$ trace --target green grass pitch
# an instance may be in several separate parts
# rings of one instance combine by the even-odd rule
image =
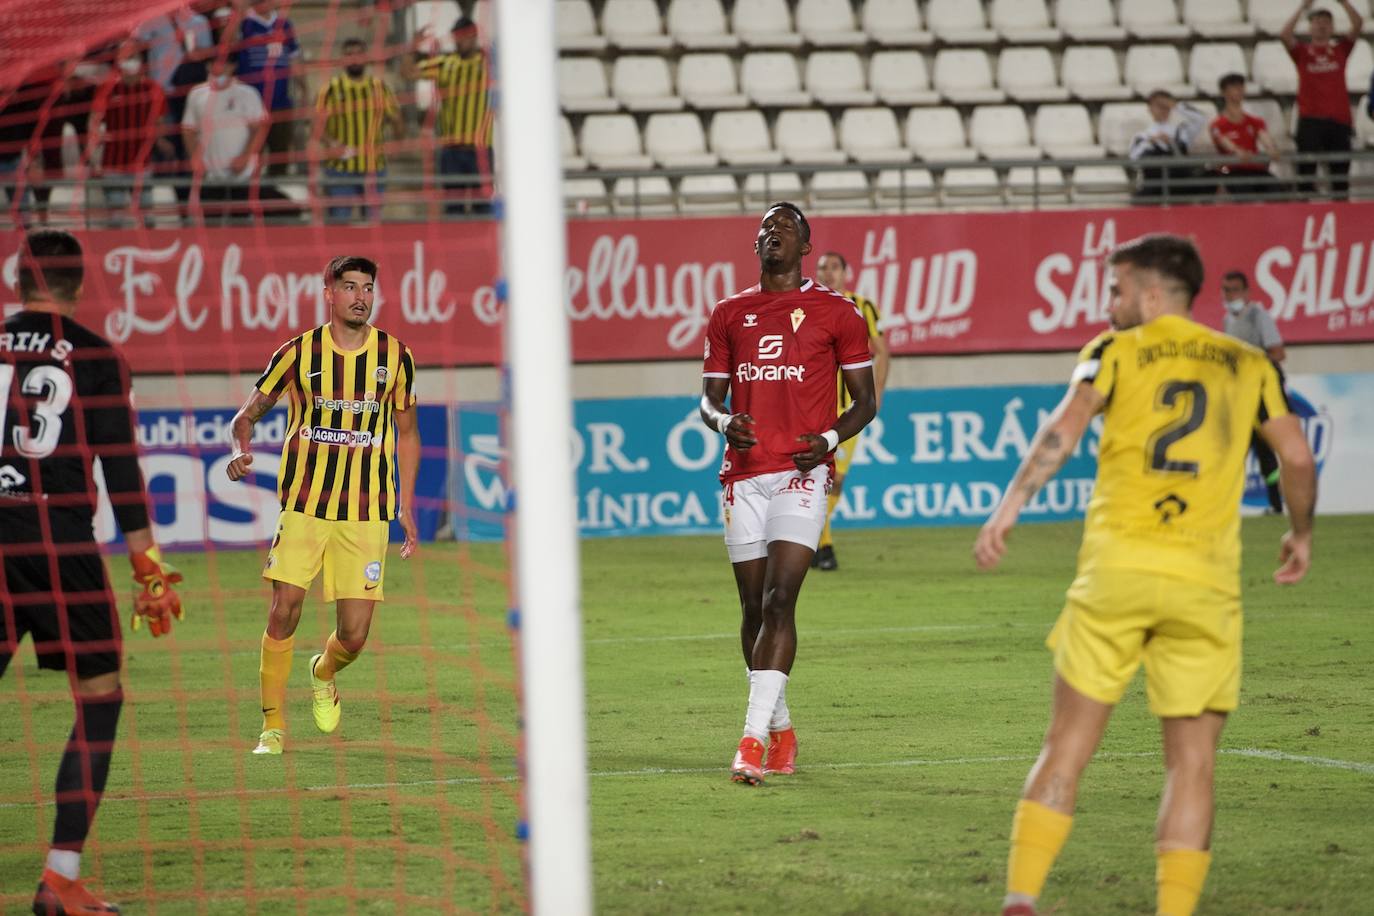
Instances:
[[[1047,722],[1050,659],[1042,644],[1073,571],[1079,525],[1022,526],[1001,571],[974,574],[969,528],[839,532],[840,571],[809,576],[799,606],[800,651],[788,694],[800,738],[799,772],[754,790],[730,784],[726,770],[742,725],[747,688],[736,636],[738,611],[725,554],[717,537],[586,541],[582,546],[596,910],[600,913],[975,913],[995,912],[1000,899],[1011,809]],[[257,646],[266,611],[256,552],[180,555],[188,614],[170,640],[126,633],[127,700],[111,782],[85,862],[98,887],[132,913],[519,912],[522,902],[512,645],[505,629],[505,573],[500,546],[427,545],[409,565],[391,558],[388,593],[364,656],[338,680],[346,711],[339,734],[319,736],[310,721],[306,664],[332,626],[332,613],[312,595],[297,635],[285,757],[251,758],[257,728]],[[1222,736],[1214,862],[1199,914],[1374,913],[1374,598],[1374,517],[1320,518],[1315,568],[1305,584],[1281,590],[1270,582],[1282,519],[1245,521],[1246,664],[1242,706]],[[1104,914],[1153,912],[1152,828],[1163,773],[1157,730],[1136,679],[1086,777],[1072,836],[1044,892],[1042,912]],[[0,687],[0,910],[26,912],[51,826],[50,787],[71,713],[62,676],[37,672],[26,645]]]

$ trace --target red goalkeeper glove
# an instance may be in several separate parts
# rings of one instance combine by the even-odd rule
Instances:
[[[162,559],[159,549],[155,545],[145,552],[129,554],[134,582],[143,588],[135,597],[135,608],[130,627],[137,632],[146,618],[152,636],[156,638],[170,632],[173,618],[183,619],[184,613],[179,597],[172,586],[182,581],[182,575]]]

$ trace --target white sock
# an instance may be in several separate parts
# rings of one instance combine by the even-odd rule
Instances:
[[[76,880],[79,876],[81,853],[68,850],[50,849],[47,856],[46,867],[70,880]]]
[[[791,728],[790,712],[786,700],[786,682],[784,682],[783,687],[779,694],[770,719],[769,728],[770,732],[780,732]]]
[[[766,743],[768,738],[768,726],[781,693],[788,679],[788,675],[776,670],[756,670],[751,673],[751,685],[744,731],[745,735]]]

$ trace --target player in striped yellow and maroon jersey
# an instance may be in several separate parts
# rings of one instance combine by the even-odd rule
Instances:
[[[421,447],[414,412],[414,360],[407,346],[370,323],[377,265],[362,257],[333,258],[324,272],[325,301],[330,306],[331,320],[279,347],[231,426],[236,450],[227,470],[232,481],[250,474],[252,426],[284,395],[289,396],[289,421],[277,475],[282,510],[263,574],[273,585],[271,609],[262,642],[260,667],[263,726],[255,754],[281,754],[285,728],[283,702],[294,638],[306,592],[322,569],[324,600],[336,602],[336,630],[310,664],[314,719],[321,732],[333,732],[341,716],[334,675],[356,659],[365,644],[376,604],[384,599],[383,584],[390,519],[398,520],[406,536],[399,555],[406,560],[418,546],[412,508]]]

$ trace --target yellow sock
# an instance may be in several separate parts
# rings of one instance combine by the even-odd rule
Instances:
[[[360,653],[349,652],[338,640],[336,632],[332,632],[327,640],[324,652],[316,664],[314,671],[314,676],[322,680],[332,680],[338,672],[356,660]]]
[[[1038,898],[1051,868],[1069,835],[1073,818],[1034,801],[1023,799],[1017,805],[1013,821],[1008,865],[1007,892]]]
[[[832,492],[827,495],[827,512],[825,524],[817,547],[833,546],[831,530],[830,520],[839,501],[840,496]]]
[[[285,729],[284,706],[285,692],[291,666],[294,636],[279,641],[264,633],[261,642],[260,667],[260,692],[263,717],[263,730],[274,729]]]
[[[1193,913],[1205,882],[1211,859],[1211,853],[1203,850],[1177,848],[1157,851],[1157,915],[1162,916],[1189,916]]]

